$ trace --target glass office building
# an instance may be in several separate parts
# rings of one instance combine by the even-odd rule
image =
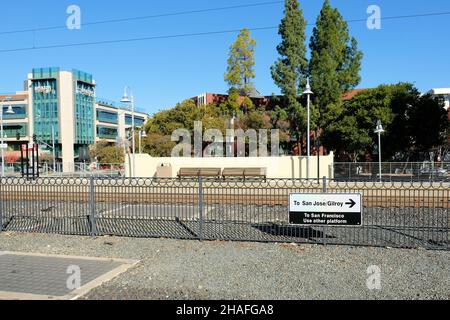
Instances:
[[[65,71],[55,67],[33,69],[25,82],[25,90],[12,94],[0,94],[0,104],[4,112],[4,129],[9,151],[18,151],[21,143],[30,142],[35,134],[43,152],[52,152],[52,146],[55,145],[55,151],[58,161],[63,163],[64,171],[71,171],[75,163],[89,161],[89,146],[101,140],[106,140],[112,144],[128,140],[129,131],[131,131],[132,113],[126,106],[106,99],[100,99],[96,97],[96,82],[91,74],[78,70]],[[149,117],[146,113],[137,111],[135,115],[135,127],[142,127]],[[11,107],[14,113],[6,113]]]

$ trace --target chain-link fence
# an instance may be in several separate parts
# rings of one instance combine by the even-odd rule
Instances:
[[[401,181],[406,182],[429,181],[438,181],[450,182],[450,162],[441,162],[437,163],[429,162],[386,162],[381,164],[381,181],[394,182]],[[380,163],[365,162],[367,163],[334,163],[333,168],[334,178],[341,181],[380,181]]]
[[[139,237],[163,237],[181,239],[222,240],[352,245],[409,248],[450,249],[449,235],[450,229],[449,205],[450,201],[450,184],[443,182],[438,183],[384,182],[344,182],[328,180],[315,181],[276,179],[261,180],[177,179],[115,179],[90,177],[86,178],[41,178],[33,181],[20,178],[1,178],[0,199],[0,224],[3,231],[52,233],[76,235],[105,235]],[[320,227],[289,225],[288,203],[290,193],[324,193],[359,193],[363,195],[363,227]]]

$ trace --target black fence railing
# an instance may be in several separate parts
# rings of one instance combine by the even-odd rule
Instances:
[[[450,250],[450,218],[449,214],[450,198],[450,184],[443,182],[358,182],[325,180],[315,181],[283,179],[253,180],[167,179],[114,179],[90,177],[86,178],[42,178],[35,180],[16,178],[2,178],[0,188],[0,225],[2,231],[50,233],[90,236],[163,237],[185,239],[277,242],[415,248]],[[289,224],[288,206],[290,193],[359,193],[363,195],[363,227],[301,226]]]
[[[380,176],[380,164],[372,162],[358,163],[345,163],[337,162],[333,164],[333,175],[336,180],[345,181],[377,181],[381,180],[387,182],[416,182],[425,181],[450,182],[450,162],[383,162],[381,165],[381,179]]]

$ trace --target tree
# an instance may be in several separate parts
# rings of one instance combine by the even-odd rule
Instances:
[[[289,146],[290,138],[290,124],[289,117],[285,109],[281,108],[280,106],[276,105],[274,109],[269,112],[269,116],[271,123],[273,129],[278,129],[280,136],[280,143],[283,150],[287,150]]]
[[[311,56],[309,64],[309,74],[314,95],[313,104],[320,109],[320,116],[319,125],[324,129],[333,122],[336,116],[341,110],[341,100],[343,94],[356,86],[360,81],[360,75],[359,75],[363,53],[357,49],[357,42],[355,38],[350,38],[348,27],[342,16],[337,9],[333,9],[330,4],[329,0],[325,0],[310,41]]]
[[[448,135],[449,125],[448,112],[444,109],[443,105],[430,95],[427,95],[418,97],[410,109],[408,114],[409,120],[409,128],[411,139],[411,143],[409,147],[409,151],[410,155],[417,155],[421,153],[429,152],[434,149],[438,149],[448,143]]]
[[[143,151],[155,157],[159,157],[170,156],[172,150],[177,144],[171,141],[172,133],[178,129],[185,129],[193,133],[195,121],[201,121],[203,125],[203,130],[214,129],[218,129],[225,133],[226,127],[225,119],[226,109],[225,111],[215,105],[209,105],[197,106],[193,100],[187,100],[178,104],[173,108],[156,113],[145,125],[145,130],[148,137],[143,140]]]
[[[220,108],[224,114],[228,116],[232,116],[240,112],[241,105],[239,99],[240,101],[240,95],[238,89],[233,88],[229,88],[228,96],[227,100],[220,105]]]
[[[401,95],[410,95],[411,86],[404,84],[399,84],[395,85],[382,85],[377,88],[363,91],[350,100],[344,102],[342,112],[338,114],[333,122],[329,124],[322,137],[323,143],[329,148],[334,151],[347,153],[350,157],[352,161],[357,162],[359,157],[367,153],[372,154],[377,143],[377,139],[374,132],[377,121],[381,120],[387,131],[383,136],[383,155],[386,156],[390,153],[388,145],[384,143],[386,135],[390,129],[392,124],[395,120],[395,115],[392,109],[393,101]]]
[[[252,129],[257,131],[266,129],[272,129],[272,127],[269,114],[263,110],[255,110],[242,115],[237,121],[237,127],[244,130]]]
[[[148,154],[153,157],[170,157],[173,149],[176,145],[176,143],[172,141],[170,135],[164,135],[156,133],[150,133],[143,141],[143,152]]]
[[[363,91],[348,101],[344,102],[342,111],[328,127],[322,137],[324,143],[332,150],[349,154],[352,161],[357,162],[364,155],[374,155],[374,150],[378,144],[377,136],[374,132],[377,120],[381,120],[386,131],[382,136],[383,154],[383,159],[388,160],[408,161],[413,158],[418,159],[421,153],[427,152],[445,143],[449,122],[444,108],[435,100],[429,96],[422,96],[412,83],[399,83],[392,85],[381,85],[377,88]]]
[[[306,57],[306,48],[305,44],[306,38],[305,32],[306,26],[306,22],[303,16],[303,13],[297,0],[285,0],[285,11],[284,16],[279,27],[279,31],[282,41],[277,48],[280,57],[271,68],[272,77],[275,83],[280,89],[285,98],[283,105],[290,117],[291,131],[292,135],[296,136],[298,144],[300,144],[302,133],[306,127],[306,110],[302,106],[298,100],[299,93],[301,93],[307,74],[308,63]]]
[[[253,87],[252,81],[255,77],[254,67],[255,63],[254,56],[256,41],[251,38],[249,29],[242,29],[236,40],[230,48],[227,70],[225,76],[225,80],[231,89],[235,89],[239,90],[239,93],[247,97]]]
[[[125,159],[124,152],[123,148],[113,145],[106,141],[100,141],[90,147],[90,156],[92,160],[96,160],[102,164],[120,164],[124,163]]]
[[[146,123],[145,127],[146,133],[154,133],[171,136],[174,131],[182,128],[190,130],[193,130],[194,122],[201,119],[201,112],[202,108],[198,108],[194,101],[189,99],[177,104],[174,108],[158,112]]]

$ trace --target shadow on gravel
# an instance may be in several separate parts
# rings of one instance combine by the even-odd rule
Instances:
[[[317,230],[310,227],[288,226],[277,225],[273,224],[274,225],[253,225],[253,227],[264,233],[269,234],[273,236],[277,236],[293,238],[301,238],[306,239],[317,238],[321,239],[325,238],[329,239],[333,239],[336,237],[326,234],[322,231]]]

